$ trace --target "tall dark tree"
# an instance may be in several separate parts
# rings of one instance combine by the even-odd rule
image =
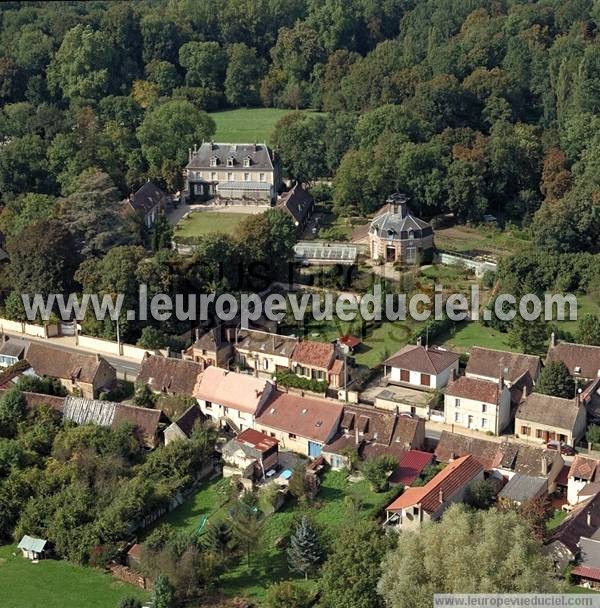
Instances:
[[[22,234],[9,240],[8,249],[11,260],[10,267],[14,288],[17,293],[38,294],[45,296],[49,294],[61,294],[70,293],[74,285],[73,277],[79,261],[76,242],[68,228],[60,220],[44,220],[29,227],[25,232],[26,237]]]
[[[379,527],[374,522],[360,521],[346,526],[334,545],[322,569],[320,585],[321,593],[321,601],[323,608],[381,608],[383,602],[376,590],[377,582],[382,572],[381,565],[387,545]]]
[[[542,370],[535,386],[535,392],[557,397],[573,399],[575,395],[575,383],[565,363],[561,361],[548,361]]]

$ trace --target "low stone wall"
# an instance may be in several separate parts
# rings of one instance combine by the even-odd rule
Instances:
[[[486,271],[497,272],[497,263],[490,259],[481,259],[459,254],[444,252],[439,252],[436,257],[435,261],[444,265],[460,265],[475,271],[476,276],[482,276]]]
[[[54,337],[59,335],[59,328],[57,324],[51,323],[42,325],[27,323],[0,318],[0,332],[4,332],[19,333],[35,337],[45,338]]]

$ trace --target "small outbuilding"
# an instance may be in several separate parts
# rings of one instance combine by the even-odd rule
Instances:
[[[22,551],[23,557],[32,560],[44,559],[48,553],[48,541],[24,535],[17,547]]]

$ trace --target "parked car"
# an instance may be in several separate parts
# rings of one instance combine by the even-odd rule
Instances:
[[[574,448],[562,442],[558,441],[549,441],[547,444],[547,449],[560,451],[561,456],[562,455],[572,456],[576,453]]]

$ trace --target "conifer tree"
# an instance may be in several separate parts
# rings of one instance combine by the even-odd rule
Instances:
[[[322,561],[324,554],[319,538],[308,517],[304,515],[292,536],[290,542],[290,546],[287,552],[289,565],[292,569],[304,574],[306,579],[308,578],[308,573],[316,568],[317,565]]]

